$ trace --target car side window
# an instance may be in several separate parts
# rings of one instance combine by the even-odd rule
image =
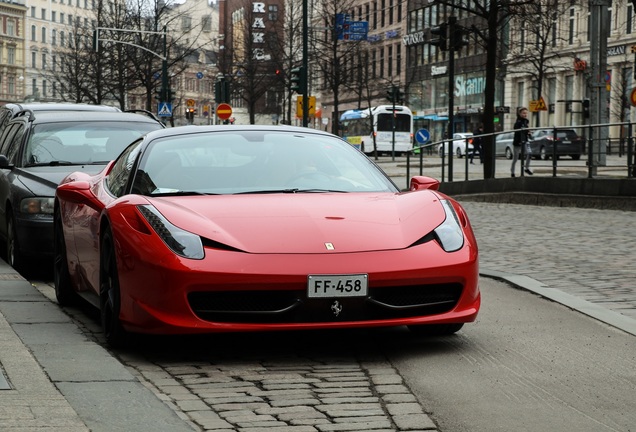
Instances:
[[[126,148],[116,160],[106,180],[106,187],[114,196],[119,197],[124,195],[126,190],[126,186],[130,177],[134,163],[139,153],[142,140],[140,140],[130,145],[127,149]]]
[[[17,163],[20,152],[22,140],[25,130],[24,123],[14,123],[9,126],[2,137],[2,146],[0,150],[0,154],[6,155],[9,161],[15,164]]]

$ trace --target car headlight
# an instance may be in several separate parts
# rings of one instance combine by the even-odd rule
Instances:
[[[54,198],[50,197],[31,197],[23,199],[20,203],[20,212],[33,215],[42,214],[52,215],[54,211]]]
[[[204,259],[204,252],[202,242],[199,236],[179,228],[172,224],[154,207],[150,205],[139,205],[137,207],[153,229],[169,248],[176,254],[183,257],[193,259]]]
[[[434,231],[443,249],[447,252],[453,252],[458,250],[463,246],[464,240],[464,236],[456,213],[451,203],[447,200],[440,200],[441,203],[444,209],[446,217],[443,223],[437,227]]]

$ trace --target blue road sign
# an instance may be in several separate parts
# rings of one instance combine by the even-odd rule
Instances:
[[[172,115],[172,104],[168,102],[160,102],[158,106],[158,116],[161,117],[171,117]]]
[[[198,79],[202,79],[204,76],[205,75],[201,72],[197,72],[196,76]]]
[[[422,145],[424,144],[430,140],[430,134],[428,130],[426,129],[419,129],[415,135],[415,138],[418,144]]]

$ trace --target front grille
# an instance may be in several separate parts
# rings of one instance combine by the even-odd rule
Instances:
[[[463,288],[462,284],[433,284],[429,285],[396,286],[369,288],[369,296],[362,298],[307,298],[305,290],[269,291],[253,291],[195,292],[189,294],[188,299],[191,308],[199,318],[212,322],[239,323],[309,323],[375,320],[415,317],[438,314],[452,310],[460,298]],[[336,299],[342,307],[340,313],[335,314],[332,308]]]

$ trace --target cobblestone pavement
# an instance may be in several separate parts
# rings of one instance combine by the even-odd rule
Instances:
[[[636,248],[634,242],[636,230],[636,214],[628,211],[575,208],[541,207],[522,205],[468,202],[461,202],[468,214],[476,234],[480,253],[480,268],[501,271],[530,277],[547,285],[627,316],[636,319]]]

